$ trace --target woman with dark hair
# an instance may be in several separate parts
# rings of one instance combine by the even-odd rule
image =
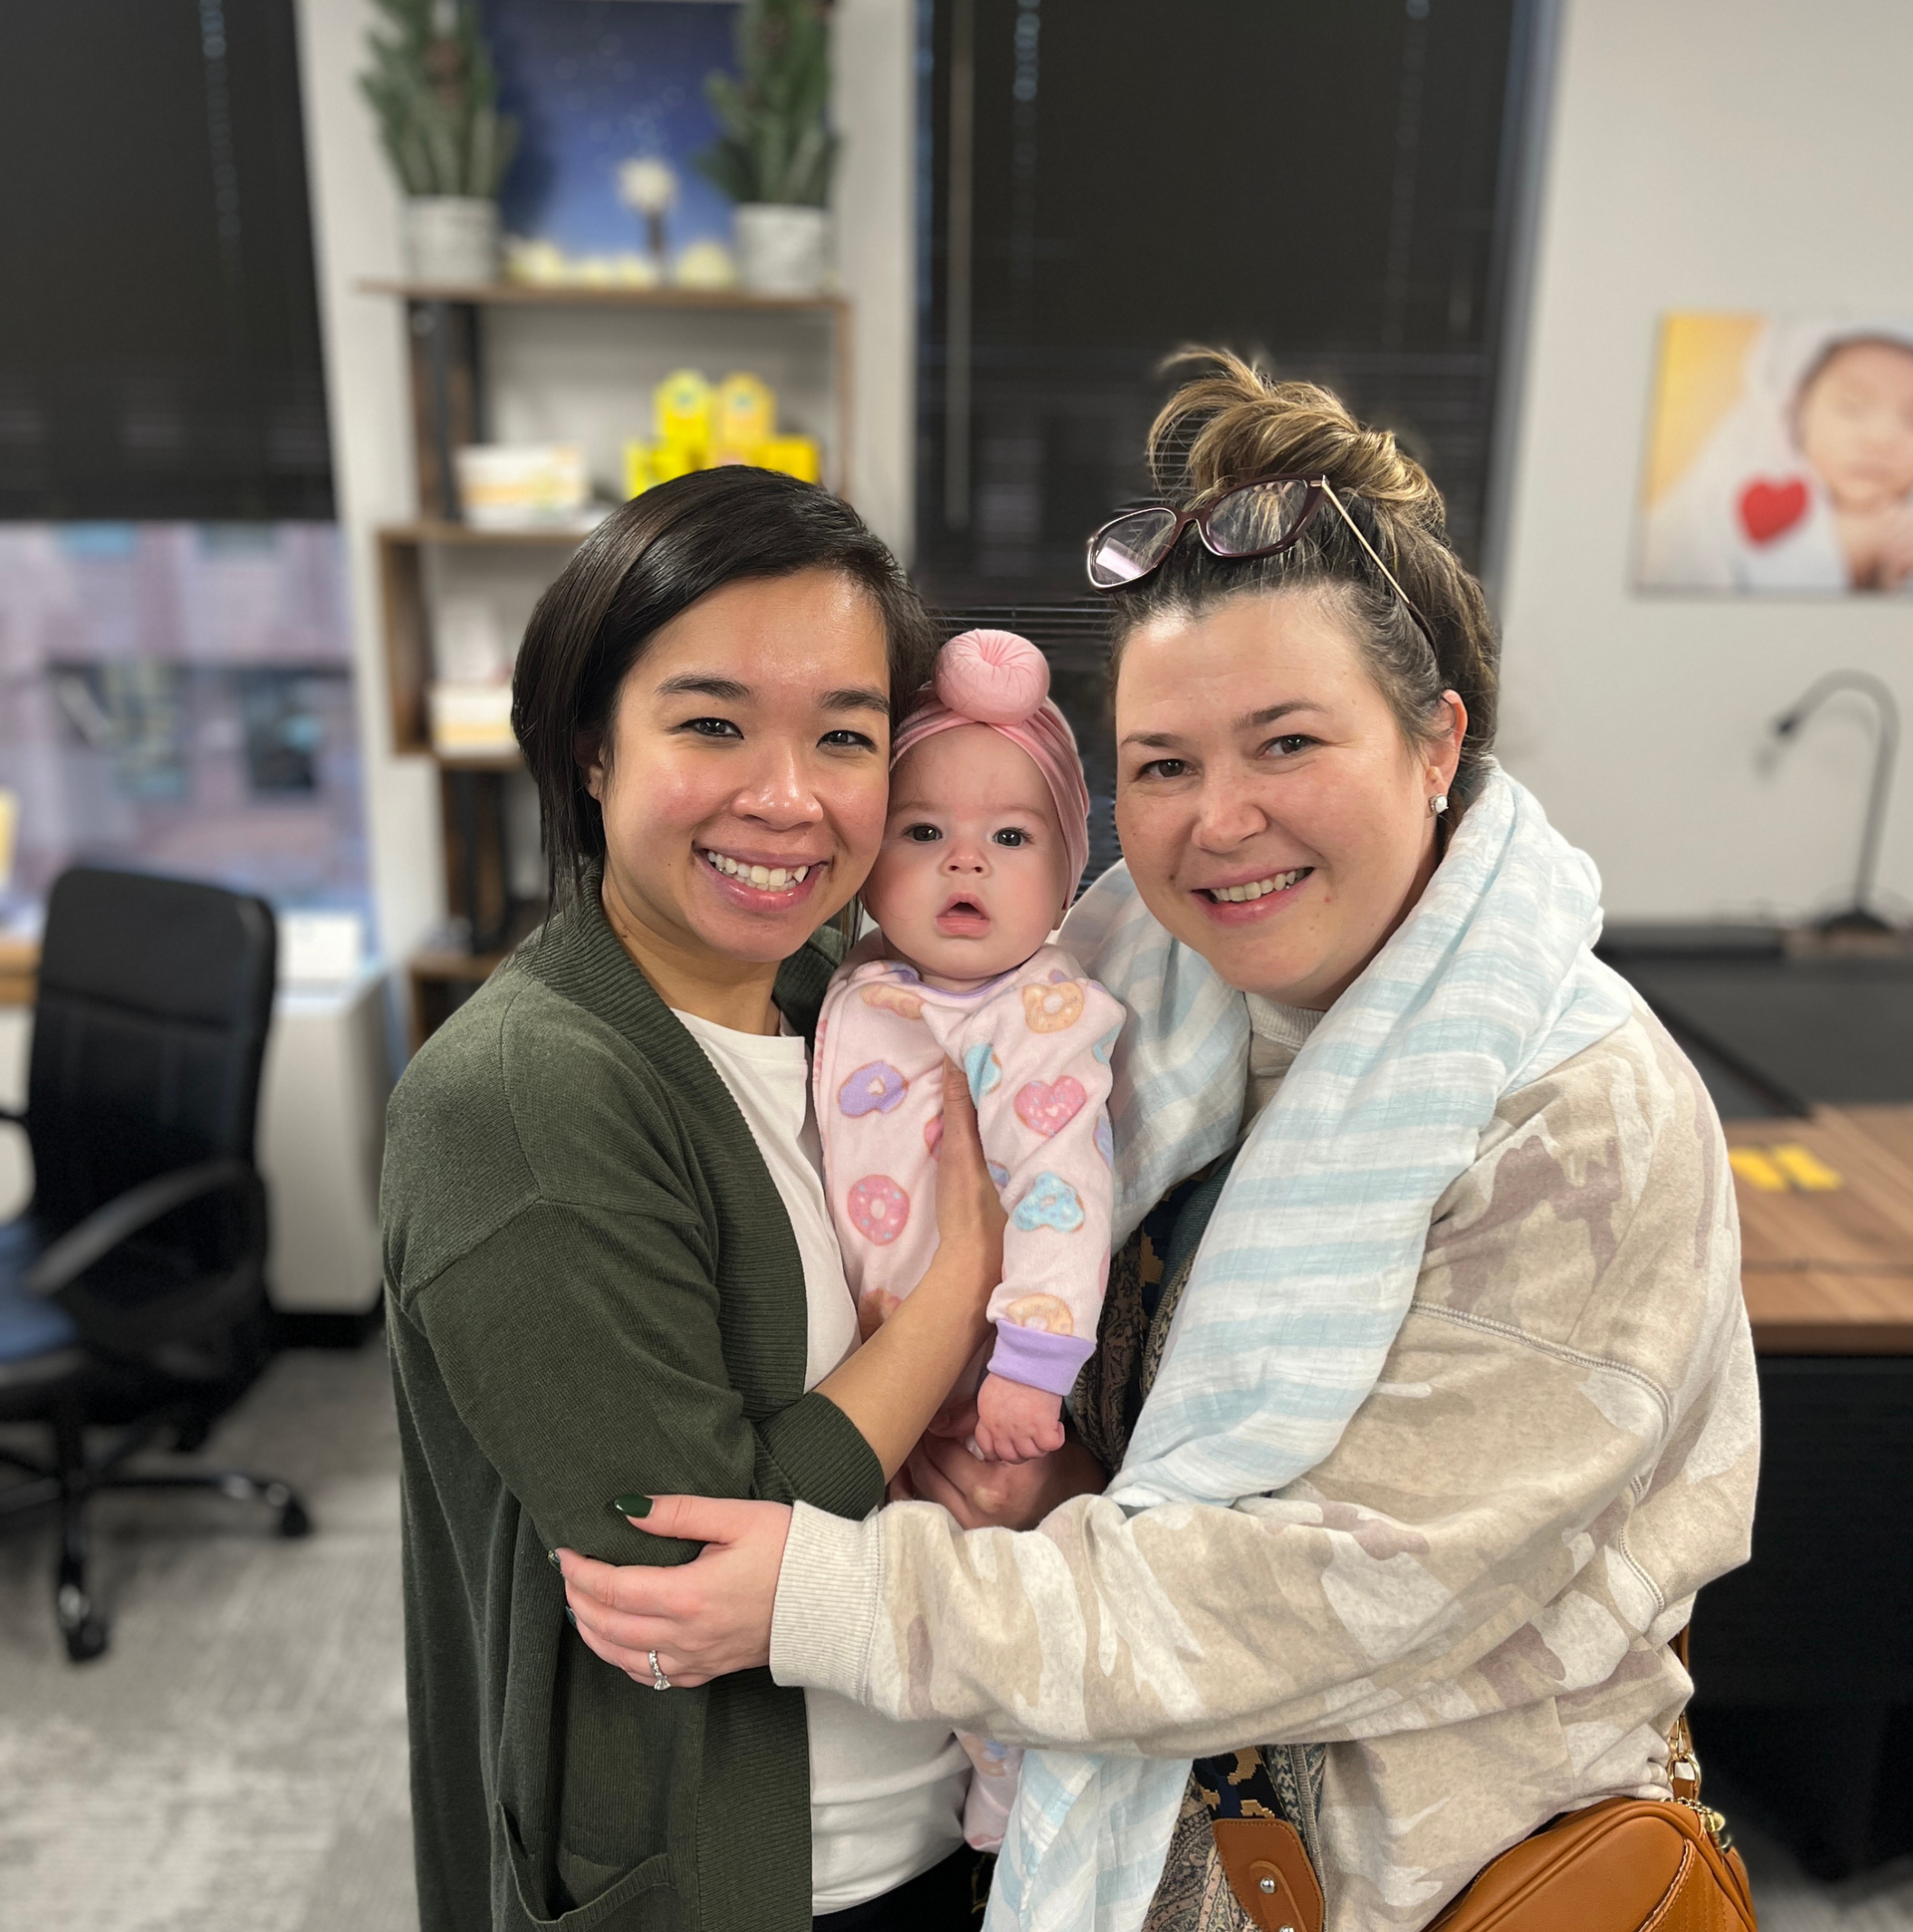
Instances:
[[[1119,515],[1091,541],[1091,581],[1111,594],[1122,864],[1079,901],[1060,938],[1131,1008],[1114,1067],[1118,1242],[1096,1354],[1072,1398],[1078,1436],[1044,1463],[979,1465],[955,1427],[908,1461],[916,1502],[849,1523],[802,1505],[657,1498],[651,1525],[707,1546],[676,1574],[562,1557],[584,1641],[620,1665],[641,1645],[685,1683],[768,1662],[778,1682],[828,1688],[898,1718],[945,1720],[1032,1750],[990,1897],[991,1932],[1218,1932],[1326,1922],[1333,1932],[1411,1932],[1430,1923],[1487,1862],[1555,1816],[1614,1796],[1670,1797],[1670,1734],[1692,1687],[1671,1646],[1702,1584],[1747,1557],[1759,1420],[1725,1145],[1707,1093],[1675,1044],[1590,949],[1600,925],[1595,873],[1492,757],[1498,653],[1481,592],[1445,542],[1441,499],[1421,466],[1325,393],[1224,359],[1172,399],[1151,440],[1163,504]]]
[[[409,1692],[420,1918],[430,1932],[551,1925],[746,1932],[966,1926],[977,1862],[960,1844],[967,1762],[947,1724],[883,1720],[832,1694],[780,1690],[763,1670],[675,1691],[657,1658],[634,1681],[572,1637],[554,1553],[560,1545],[623,1563],[683,1563],[694,1547],[637,1534],[645,1491],[693,1490],[866,1517],[984,1336],[1003,1228],[960,1075],[948,1085],[936,1260],[906,1307],[863,1347],[819,1180],[805,1041],[841,946],[828,923],[851,902],[882,841],[891,722],[929,664],[927,617],[889,554],[842,501],[788,477],[732,466],[662,485],[607,518],[537,606],[516,665],[513,722],[540,794],[553,915],[414,1057],[392,1103],[384,1193],[390,1331],[403,1441]]]

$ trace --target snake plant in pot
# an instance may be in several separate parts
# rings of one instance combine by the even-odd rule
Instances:
[[[736,74],[713,73],[705,91],[723,132],[716,145],[697,157],[695,165],[736,203],[735,232],[740,280],[746,288],[765,294],[806,295],[817,293],[824,277],[827,197],[839,143],[827,121],[831,78],[829,0],[744,0],[736,21]]]
[[[384,146],[407,197],[406,228],[410,272],[419,280],[453,282],[490,281],[498,272],[499,225],[495,194],[516,148],[518,127],[497,111],[497,77],[471,0],[374,0],[388,32],[368,33],[369,69],[359,78],[362,90],[377,118]]]

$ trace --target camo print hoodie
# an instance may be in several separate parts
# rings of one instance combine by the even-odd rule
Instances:
[[[835,1690],[899,1720],[937,1718],[1010,1743],[1195,1759],[1252,1744],[1327,1744],[1319,1840],[1331,1932],[1416,1932],[1494,1856],[1563,1809],[1615,1794],[1666,1795],[1666,1734],[1692,1686],[1667,1649],[1703,1583],[1747,1559],[1760,1431],[1753,1354],[1739,1283],[1738,1226],[1720,1127],[1697,1075],[1652,1017],[1640,1009],[1621,1029],[1503,1101],[1473,1163],[1438,1202],[1414,1300],[1380,1380],[1327,1459],[1279,1494],[1227,1509],[1174,1504],[1128,1516],[1103,1498],[1076,1498],[1031,1532],[960,1531],[941,1508],[905,1504],[854,1523],[798,1504],[779,1585],[770,1665],[778,1682]],[[1202,1926],[1244,1923],[1212,1884]]]

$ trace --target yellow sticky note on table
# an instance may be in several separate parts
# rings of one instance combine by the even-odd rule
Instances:
[[[1778,1144],[1769,1150],[1773,1163],[1794,1187],[1804,1192],[1827,1192],[1841,1190],[1844,1185],[1843,1176],[1825,1164],[1806,1147],[1796,1144]]]
[[[1730,1163],[1735,1175],[1759,1192],[1776,1194],[1789,1191],[1785,1174],[1764,1150],[1748,1147],[1737,1147],[1730,1150]]]

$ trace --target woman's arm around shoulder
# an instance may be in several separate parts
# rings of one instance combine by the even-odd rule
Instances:
[[[1253,1739],[1331,1741],[1445,1724],[1603,1683],[1634,1646],[1665,1642],[1700,1585],[1746,1558],[1758,1452],[1758,1412],[1726,1181],[1710,1175],[1720,1134],[1691,1071],[1659,1030],[1639,1021],[1509,1102],[1439,1212],[1417,1297],[1375,1389],[1323,1463],[1280,1495],[1228,1508],[1174,1504],[1130,1515],[1100,1497],[1067,1502],[1030,1533],[960,1528],[944,1511],[917,1503],[853,1525],[796,1510],[778,1585],[770,1662],[780,1680],[834,1689],[900,1720],[936,1716],[1012,1742],[1200,1757]]]
[[[690,1547],[640,1536],[609,1506],[619,1496],[682,1490],[792,1501],[861,1516],[882,1498],[883,1467],[841,1410],[816,1393],[751,1418],[725,1364],[710,1198],[660,1080],[628,1040],[522,974],[437,1034],[407,1072],[392,1106],[383,1201],[396,1374],[439,1377],[459,1419],[546,1539],[623,1561],[683,1561]]]

